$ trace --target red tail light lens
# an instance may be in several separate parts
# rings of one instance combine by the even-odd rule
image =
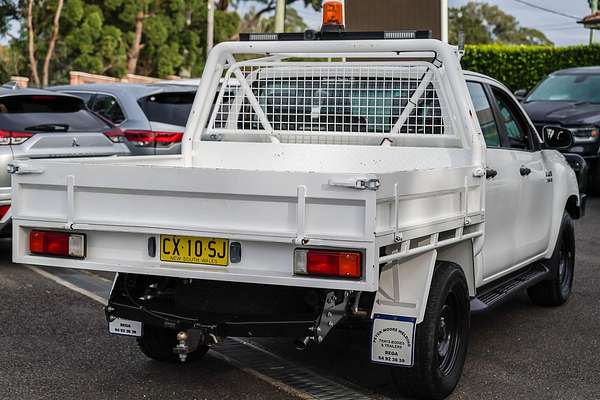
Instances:
[[[103,133],[110,140],[115,143],[120,143],[125,142],[125,135],[123,131],[119,128],[115,127],[115,128],[109,131]]]
[[[156,142],[157,146],[168,146],[174,143],[181,143],[183,136],[183,132],[155,132],[156,136]]]
[[[166,147],[176,143],[181,143],[183,136],[183,132],[167,132],[143,130],[126,130],[124,134],[128,141],[140,147]]]
[[[18,132],[12,131],[0,130],[0,145],[18,145],[23,143],[34,135],[33,133],[25,132]]]
[[[75,234],[64,232],[58,232],[34,230],[30,232],[29,242],[30,252],[37,255],[44,255],[68,257],[81,258],[85,257],[85,236],[81,234]]]
[[[4,217],[10,209],[11,206],[9,205],[0,205],[0,219],[4,218]]]
[[[294,269],[296,274],[324,276],[330,276],[346,278],[360,278],[362,275],[362,253],[354,251],[307,250],[306,249],[296,250],[295,255]]]

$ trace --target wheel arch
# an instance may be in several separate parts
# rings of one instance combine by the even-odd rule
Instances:
[[[553,197],[554,195],[552,222],[548,246],[543,258],[550,258],[554,250],[559,234],[564,213],[568,212],[572,219],[577,219],[583,216],[585,208],[585,195],[579,194],[579,187],[575,173],[568,163],[563,158],[559,158],[555,151],[550,152],[545,151],[548,161],[552,166],[552,182],[554,186]]]
[[[407,259],[381,266],[381,270],[378,289],[376,293],[371,316],[381,314],[415,318],[417,323],[422,322],[430,293],[431,283],[436,267],[440,262],[458,266],[462,271],[466,279],[470,297],[475,295],[475,276],[472,240],[466,240],[461,242],[424,253]]]
[[[580,203],[580,198],[572,193],[567,200],[566,204],[565,209],[574,220],[579,219],[583,217],[584,211]]]

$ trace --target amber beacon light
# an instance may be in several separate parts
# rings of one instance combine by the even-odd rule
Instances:
[[[343,0],[324,0],[322,4],[323,22],[322,30],[336,29],[343,30],[345,25],[344,6]]]

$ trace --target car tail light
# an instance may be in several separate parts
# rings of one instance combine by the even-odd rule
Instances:
[[[160,131],[138,130],[126,130],[124,134],[128,141],[140,147],[166,147],[176,143],[181,143],[183,136],[183,132],[166,132]]]
[[[9,205],[0,205],[0,219],[4,218],[4,217],[10,209],[11,206]]]
[[[111,130],[103,133],[110,140],[115,143],[121,143],[125,141],[125,134],[120,128],[116,127]]]
[[[85,258],[85,236],[82,234],[76,234],[65,232],[31,230],[29,238],[29,245],[31,254],[68,257],[81,258]]]
[[[0,145],[18,145],[23,143],[34,135],[34,133],[24,132],[18,132],[12,131],[0,130]]]
[[[183,132],[155,132],[156,136],[156,142],[157,146],[168,146],[174,143],[181,143],[183,136]]]
[[[355,251],[314,250],[300,249],[295,251],[294,262],[294,272],[297,274],[323,276],[330,276],[346,278],[360,278],[362,275],[362,253]]]

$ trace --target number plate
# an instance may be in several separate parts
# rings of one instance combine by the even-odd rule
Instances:
[[[117,318],[109,323],[109,333],[114,334],[129,336],[142,337],[142,323],[138,321],[127,320],[125,319]]]
[[[224,266],[229,265],[229,241],[224,239],[200,237],[160,235],[160,257],[161,261]]]

